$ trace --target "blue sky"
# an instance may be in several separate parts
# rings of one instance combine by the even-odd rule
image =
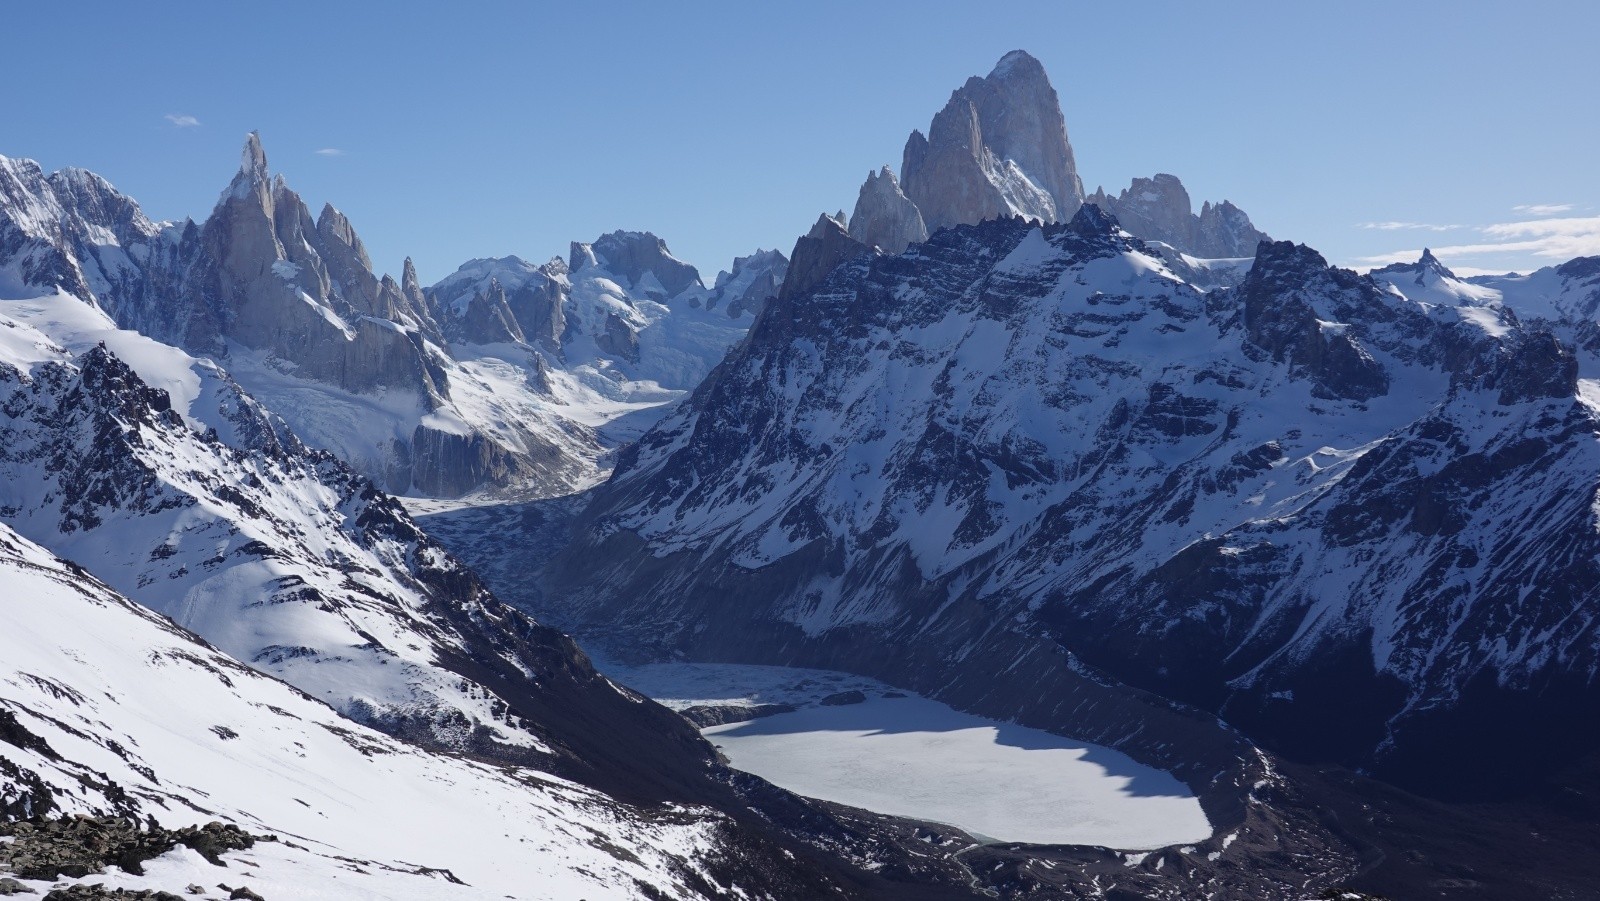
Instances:
[[[1004,52],[1023,47],[1042,60],[1061,96],[1081,173],[1089,190],[1165,170],[1181,176],[1195,200],[1231,198],[1273,236],[1307,242],[1339,264],[1367,265],[1429,245],[1460,270],[1527,268],[1600,251],[1600,79],[1593,58],[1600,4],[1589,2],[954,3],[926,1],[865,3],[308,3],[10,4],[5,8],[7,85],[0,154],[99,171],[158,218],[204,217],[236,167],[245,132],[260,129],[271,164],[317,209],[327,200],[350,215],[380,269],[395,272],[409,254],[430,283],[469,258],[513,253],[539,261],[614,228],[653,230],[708,277],[757,246],[786,250],[823,209],[849,208],[868,169],[898,162],[906,133],[925,124],[966,76],[986,73]]]

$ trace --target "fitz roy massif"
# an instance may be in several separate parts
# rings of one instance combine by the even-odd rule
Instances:
[[[1312,247],[1270,237],[1227,199],[1196,203],[1174,174],[1086,192],[1055,91],[1038,61],[1019,50],[959,87],[892,165],[870,169],[849,213],[823,214],[788,252],[754,249],[709,280],[653,234],[615,230],[549,258],[476,258],[429,286],[409,260],[374,264],[349,218],[329,204],[314,215],[249,134],[238,172],[203,221],[156,222],[99,175],[0,156],[0,893],[46,898],[675,899],[1593,899],[1600,871],[1600,257],[1504,276],[1459,277],[1432,255],[1364,273],[1334,267]]]

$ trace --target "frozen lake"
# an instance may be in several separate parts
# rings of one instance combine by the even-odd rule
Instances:
[[[800,710],[703,729],[733,765],[802,795],[894,815],[948,824],[990,840],[1053,844],[1087,844],[1137,850],[1204,840],[1212,830],[1193,792],[1169,774],[1140,764],[1120,752],[1035,730],[973,716],[919,696],[885,697],[896,692],[879,682],[845,674],[787,668],[689,664],[660,664],[636,668],[606,667],[607,674],[677,709],[697,705],[790,703]],[[861,691],[868,697],[861,703],[825,707],[818,700],[847,689]]]

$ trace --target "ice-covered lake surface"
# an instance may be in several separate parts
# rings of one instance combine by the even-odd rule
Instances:
[[[802,795],[883,813],[955,826],[984,840],[1046,844],[1083,844],[1137,850],[1204,840],[1212,830],[1194,794],[1172,775],[1138,763],[1117,751],[1044,732],[961,713],[941,703],[850,674],[792,668],[714,664],[657,664],[629,667],[599,661],[609,676],[676,709],[700,705],[792,704],[799,710],[704,729],[734,766]],[[846,691],[861,691],[867,699],[859,704],[823,705],[821,699]]]

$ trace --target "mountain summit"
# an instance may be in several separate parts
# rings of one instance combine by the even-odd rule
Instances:
[[[1232,202],[1205,203],[1196,215],[1188,193],[1176,176],[1164,174],[1138,179],[1118,195],[1108,195],[1103,189],[1086,198],[1057,94],[1040,61],[1020,49],[1004,55],[986,78],[970,77],[935,116],[927,132],[913,131],[905,145],[899,178],[886,166],[867,175],[848,226],[850,238],[895,255],[940,229],[1014,215],[1047,223],[1068,221],[1084,203],[1093,203],[1112,213],[1129,233],[1144,239],[1163,242],[1181,253],[1208,259],[1250,257],[1265,236]]]
[[[929,230],[1006,215],[1019,215],[1051,222],[1070,218],[1085,197],[1056,93],[1039,61],[1022,51],[1014,51],[1003,58],[986,78],[970,78],[935,116],[926,136],[915,130],[908,139],[903,154],[902,173],[905,193],[918,206]]]

